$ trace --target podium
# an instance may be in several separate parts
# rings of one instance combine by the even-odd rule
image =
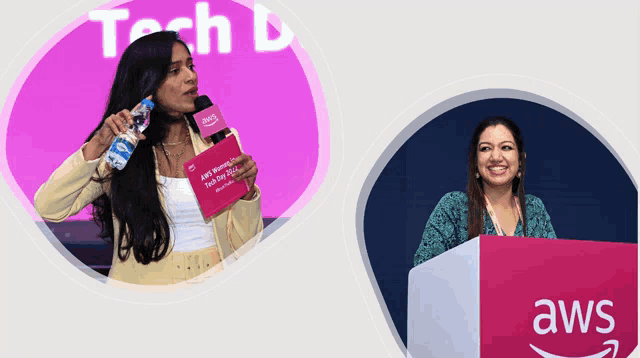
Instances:
[[[556,358],[569,357],[599,358],[628,357],[638,344],[638,257],[637,244],[582,241],[576,240],[491,236],[481,235],[423,263],[410,271],[408,293],[408,323],[407,356],[412,358],[435,357],[509,357]]]

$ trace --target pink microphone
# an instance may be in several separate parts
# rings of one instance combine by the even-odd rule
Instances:
[[[202,95],[195,99],[194,103],[196,111],[193,113],[193,117],[200,131],[203,138],[210,137],[214,145],[216,144],[226,137],[224,131],[228,127],[217,105],[214,105],[207,95]]]
[[[250,190],[246,180],[237,181],[231,175],[239,169],[241,165],[231,166],[231,161],[242,154],[237,139],[233,134],[226,138],[224,131],[228,127],[217,105],[213,104],[207,95],[196,97],[195,103],[196,111],[193,116],[203,138],[210,137],[215,145],[184,163],[185,171],[204,216],[211,217],[246,194]]]

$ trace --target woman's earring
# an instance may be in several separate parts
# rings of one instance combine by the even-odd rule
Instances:
[[[522,171],[521,167],[518,171],[517,176],[519,179],[521,176]]]
[[[480,177],[479,173],[475,172],[477,173],[475,175],[478,180]]]

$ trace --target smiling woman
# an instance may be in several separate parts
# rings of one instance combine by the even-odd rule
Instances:
[[[212,145],[201,137],[190,113],[195,111],[194,101],[198,94],[198,78],[189,49],[175,32],[157,32],[138,39],[127,48],[120,59],[103,119],[89,136],[85,144],[67,159],[36,192],[34,204],[37,211],[45,220],[59,222],[77,213],[89,204],[93,204],[93,218],[101,227],[101,237],[112,240],[114,251],[109,277],[124,282],[140,284],[169,284],[181,282],[203,274],[217,272],[226,257],[237,254],[235,248],[253,245],[261,235],[263,228],[260,191],[255,184],[258,168],[250,156],[244,153],[230,164],[243,166],[232,175],[236,181],[246,180],[251,189],[245,196],[211,218],[204,218],[186,176],[183,164]],[[139,143],[123,170],[113,170],[104,160],[103,155],[117,134],[127,131],[133,120],[130,110],[144,98],[151,99],[157,104],[151,113],[150,125],[140,137]]]
[[[423,233],[422,239],[414,258],[414,266],[418,265],[481,234],[556,238],[549,216],[541,200],[533,195],[525,195],[524,186],[526,167],[526,155],[524,151],[524,142],[519,127],[512,121],[504,117],[488,117],[477,125],[471,140],[468,157],[468,174],[467,193],[453,192],[446,194],[439,202],[430,216]]]

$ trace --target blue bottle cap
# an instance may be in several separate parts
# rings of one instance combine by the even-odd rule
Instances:
[[[146,98],[141,101],[142,106],[143,105],[145,105],[151,108],[152,110],[154,107],[154,103]]]

